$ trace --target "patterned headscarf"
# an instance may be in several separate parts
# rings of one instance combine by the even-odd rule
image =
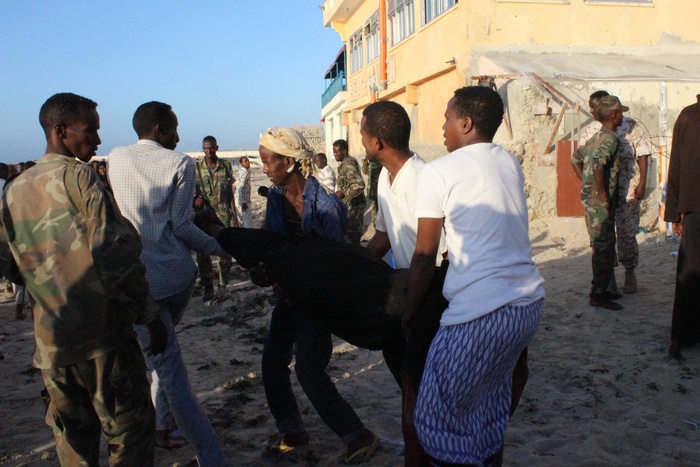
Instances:
[[[261,137],[258,144],[282,156],[291,157],[298,160],[311,159],[314,155],[314,151],[300,132],[292,128],[270,128]]]

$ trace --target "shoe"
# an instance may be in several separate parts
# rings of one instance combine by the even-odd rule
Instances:
[[[205,287],[205,289],[204,293],[202,297],[202,301],[206,304],[212,300],[214,296],[214,290],[212,285]]]
[[[308,434],[304,432],[305,433],[293,433],[284,435],[266,449],[268,453],[273,455],[289,453],[297,448],[307,445],[310,441]]]
[[[156,446],[163,449],[172,450],[180,448],[188,444],[183,440],[175,440],[171,438],[169,430],[156,430],[155,442]]]
[[[629,268],[631,269],[626,269],[625,274],[625,281],[622,290],[625,294],[632,294],[636,293],[637,289],[637,280],[633,269]]]
[[[591,297],[589,302],[590,306],[598,307],[607,309],[615,311],[622,310],[623,306],[611,300],[604,296],[598,297]]]
[[[624,297],[624,295],[623,294],[616,291],[605,291],[603,295],[604,298],[610,300],[618,300]]]
[[[355,465],[364,463],[369,460],[376,450],[380,443],[380,438],[375,434],[369,430],[366,430],[371,437],[370,444],[364,445],[352,452],[349,451],[349,444],[346,448],[343,458],[343,464],[348,465]]]

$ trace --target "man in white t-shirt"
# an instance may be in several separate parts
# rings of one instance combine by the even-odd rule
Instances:
[[[445,230],[449,262],[443,293],[449,304],[442,316],[440,328],[431,344],[415,410],[415,424],[422,446],[429,455],[440,463],[488,465],[495,460],[502,446],[511,408],[512,371],[518,359],[537,329],[543,308],[544,283],[531,258],[523,174],[517,159],[492,141],[503,118],[503,103],[498,93],[486,87],[472,86],[457,90],[447,106],[443,128],[448,154],[425,166],[419,176],[415,214],[419,221],[416,248],[411,264],[408,291],[409,300],[404,319],[410,322],[431,282],[443,226]]]
[[[317,169],[314,175],[317,180],[331,191],[336,192],[336,175],[334,171],[327,163],[327,157],[325,153],[317,153],[314,159]]]
[[[363,145],[369,159],[380,163],[382,168],[378,178],[377,197],[378,209],[374,235],[366,248],[381,258],[391,249],[397,270],[409,268],[416,244],[417,220],[415,216],[416,194],[418,175],[426,163],[418,154],[412,152],[409,147],[411,124],[408,114],[400,104],[390,101],[382,101],[371,104],[364,110],[360,129]],[[405,466],[427,465],[429,461],[418,440],[413,423],[413,415],[418,387],[430,343],[439,326],[440,317],[447,304],[438,292],[437,299],[423,309],[429,312],[422,313],[421,320],[409,337],[402,367],[401,383],[402,391],[402,424],[405,446]],[[433,265],[440,265],[445,248],[443,243]]]

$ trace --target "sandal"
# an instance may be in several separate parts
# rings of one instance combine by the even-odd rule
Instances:
[[[369,460],[376,450],[380,443],[380,437],[370,431],[372,438],[371,443],[358,449],[351,453],[349,452],[347,446],[343,459],[343,464],[350,465],[354,465],[361,464]]]
[[[310,439],[307,433],[296,433],[294,434],[290,434],[284,435],[271,445],[267,447],[267,452],[271,454],[284,454],[293,451],[297,448],[309,444]]]

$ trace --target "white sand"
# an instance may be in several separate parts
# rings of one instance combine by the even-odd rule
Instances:
[[[640,234],[641,264],[638,273],[640,292],[622,299],[624,310],[616,312],[588,307],[588,290],[590,282],[590,251],[582,219],[552,219],[531,224],[532,253],[546,281],[547,299],[541,327],[530,347],[530,379],[519,408],[510,424],[506,439],[505,466],[611,465],[700,465],[700,431],[688,421],[700,425],[700,347],[684,351],[686,359],[681,365],[665,361],[669,341],[676,258],[670,254],[678,245],[658,241],[654,235]],[[312,442],[309,447],[282,458],[265,457],[264,448],[277,437],[274,421],[267,408],[260,375],[261,352],[271,309],[272,292],[252,285],[243,270],[234,265],[235,276],[218,302],[204,309],[200,297],[193,297],[178,334],[192,383],[220,439],[231,465],[337,465],[342,444],[317,415],[293,378],[293,382]],[[57,462],[50,429],[43,423],[43,403],[38,395],[42,387],[40,372],[31,368],[33,337],[30,321],[14,321],[14,309],[8,298],[0,308],[0,344],[6,357],[0,363],[0,465],[55,466]],[[338,387],[368,427],[378,433],[385,443],[369,464],[388,466],[402,465],[404,459],[395,455],[400,439],[400,393],[383,362],[381,352],[367,352],[338,340],[329,370]],[[190,465],[195,452],[188,446],[175,451],[157,450],[158,465]],[[268,183],[258,168],[253,171],[253,203],[258,223],[261,218],[264,200],[255,193],[257,186]],[[618,267],[618,282],[624,279]]]

